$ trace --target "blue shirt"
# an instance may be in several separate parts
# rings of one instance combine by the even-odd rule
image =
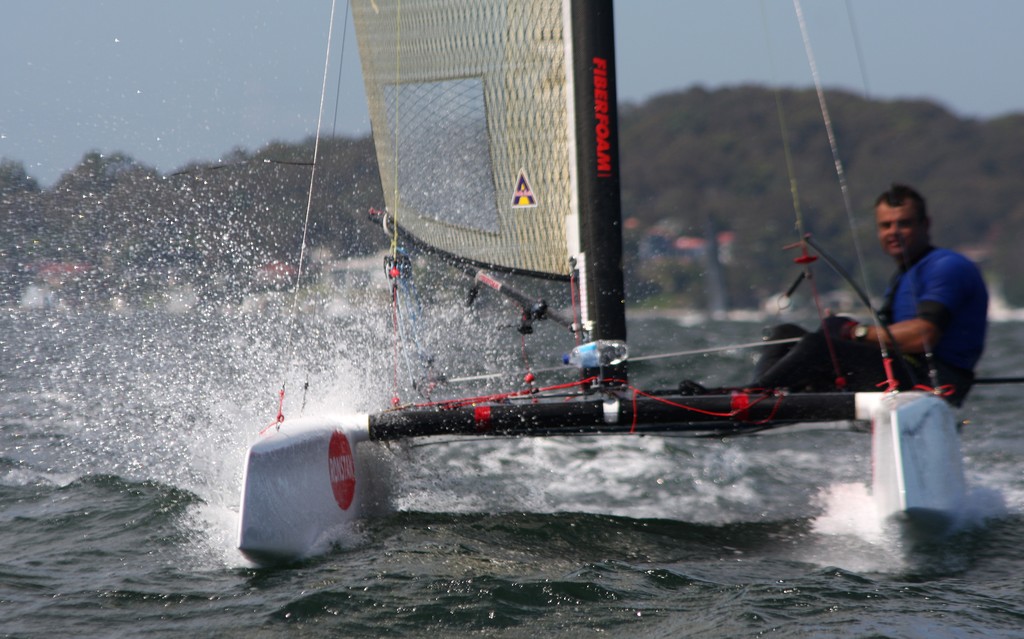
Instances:
[[[948,249],[934,248],[900,276],[893,298],[891,319],[893,323],[918,317],[918,304],[927,301],[940,303],[949,313],[950,320],[943,330],[939,343],[931,346],[934,356],[950,365],[973,371],[983,351],[987,325],[988,293],[980,272],[973,262],[961,255]]]

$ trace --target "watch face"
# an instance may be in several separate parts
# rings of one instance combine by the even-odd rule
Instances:
[[[860,325],[854,328],[853,334],[856,339],[860,340],[864,339],[867,335],[868,327]]]

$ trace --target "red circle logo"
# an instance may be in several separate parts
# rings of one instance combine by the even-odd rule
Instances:
[[[333,494],[339,507],[343,510],[347,510],[351,505],[354,497],[356,481],[355,476],[355,463],[350,443],[343,432],[336,431],[332,434],[329,446],[329,456],[328,463],[330,479]]]

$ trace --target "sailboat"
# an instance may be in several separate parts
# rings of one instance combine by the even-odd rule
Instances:
[[[871,423],[874,495],[882,517],[947,516],[959,508],[965,492],[956,422],[947,402],[927,392],[801,393],[756,389],[705,391],[689,389],[643,390],[630,383],[622,252],[615,59],[612,0],[353,0],[351,4],[387,209],[374,215],[393,241],[389,275],[397,282],[408,268],[401,247],[416,247],[435,259],[458,265],[481,287],[503,293],[522,307],[524,325],[547,319],[565,324],[570,363],[578,373],[571,382],[543,388],[531,382],[508,392],[386,407],[375,413],[311,416],[282,420],[266,430],[246,452],[238,534],[240,553],[259,565],[299,559],[378,510],[377,487],[388,480],[376,454],[387,441],[437,437],[500,437],[680,433],[698,435],[740,435],[805,423]],[[506,285],[501,274],[562,282],[569,310]]]

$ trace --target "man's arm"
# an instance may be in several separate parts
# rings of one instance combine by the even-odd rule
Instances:
[[[888,329],[900,352],[908,354],[920,354],[933,349],[942,335],[942,330],[931,320],[918,317],[889,325]],[[893,344],[885,330],[881,330],[875,326],[868,326],[863,342],[877,343],[880,338],[886,346],[891,347]]]
[[[877,343],[880,336],[885,345],[891,347],[894,339],[900,352],[908,354],[918,354],[931,351],[941,338],[951,319],[950,311],[942,303],[931,300],[924,300],[917,305],[917,317],[889,325],[889,331],[881,330],[874,326],[868,327],[863,340]]]

